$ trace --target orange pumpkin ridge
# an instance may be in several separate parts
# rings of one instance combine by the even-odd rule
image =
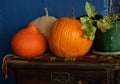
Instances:
[[[49,38],[49,46],[53,54],[54,54],[61,57],[72,57],[83,56],[88,53],[93,43],[93,41],[88,39],[84,37],[84,32],[86,32],[81,29],[82,25],[82,23],[80,21],[73,19],[65,17],[62,18],[60,18],[57,20],[55,22],[52,26],[50,31]]]

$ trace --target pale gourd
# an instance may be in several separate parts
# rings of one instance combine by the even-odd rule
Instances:
[[[52,16],[48,16],[48,12],[46,7],[45,9],[46,13],[46,16],[42,16],[37,18],[29,23],[32,24],[33,24],[37,26],[39,30],[43,35],[46,39],[47,41],[49,36],[49,31],[51,27],[51,26],[54,22],[55,21],[58,19]]]

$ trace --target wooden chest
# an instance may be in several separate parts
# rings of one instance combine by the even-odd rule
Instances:
[[[15,78],[16,80],[16,84],[120,84],[120,63],[118,62],[96,62],[72,61],[49,61],[31,60],[17,59],[13,59],[8,62],[7,66],[14,71]]]

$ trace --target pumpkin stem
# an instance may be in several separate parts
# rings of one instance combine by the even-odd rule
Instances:
[[[74,12],[75,8],[74,10],[74,7],[72,7],[72,19],[76,19]]]
[[[38,30],[37,26],[35,25],[30,25],[26,28],[28,28],[30,32],[31,31],[37,32]]]
[[[48,12],[47,8],[43,8],[45,9],[46,16],[48,16]]]

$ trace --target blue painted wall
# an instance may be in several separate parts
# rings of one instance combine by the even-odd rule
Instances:
[[[0,0],[0,65],[1,67],[3,57],[7,54],[12,52],[10,44],[12,38],[15,33],[21,29],[27,26],[28,23],[32,20],[38,17],[43,16],[45,15],[44,8],[47,7],[48,9],[49,15],[58,18],[64,16],[66,16],[71,17],[72,13],[71,14],[71,10],[73,6],[75,9],[75,13],[76,17],[78,17],[82,15],[85,15],[84,6],[85,6],[85,2],[86,0]],[[108,13],[108,0],[87,0],[88,1],[92,3],[96,8],[99,12],[99,14],[104,15]],[[13,75],[9,75],[8,79],[6,80],[4,79],[4,75],[2,70],[0,67],[0,84],[14,84],[14,79]]]

